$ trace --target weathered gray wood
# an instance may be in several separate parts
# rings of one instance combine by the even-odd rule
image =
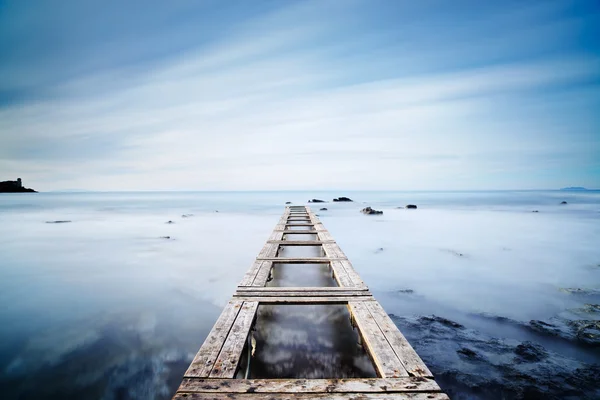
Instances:
[[[254,280],[250,286],[253,287],[262,287],[266,285],[269,275],[273,265],[273,263],[269,261],[263,261],[259,270]]]
[[[213,379],[185,378],[177,392],[232,393],[349,393],[369,393],[420,392],[439,392],[440,388],[433,379],[410,378],[386,378],[350,379],[239,379],[232,380],[228,379]]]
[[[282,228],[282,229],[277,230],[280,231],[284,234],[318,234],[318,232],[314,230],[291,230]]]
[[[241,294],[236,294],[235,298],[245,301],[252,302],[256,302],[274,304],[302,304],[306,303],[319,304],[345,304],[351,302],[358,301],[356,299],[373,300],[373,296],[367,295],[360,298],[356,296],[346,296],[328,297],[324,296],[312,297],[295,297],[283,296],[279,297],[263,296],[244,296]]]
[[[384,393],[289,393],[238,393],[234,394],[230,393],[196,393],[182,392],[176,394],[172,399],[183,400],[205,400],[209,399],[214,400],[230,400],[234,399],[245,400],[301,400],[318,399],[341,400],[425,400],[449,400],[449,397],[443,393],[412,393],[408,392]]]
[[[235,320],[243,304],[241,300],[233,299],[229,301],[198,352],[184,375],[186,377],[208,377],[228,335]]]
[[[256,258],[259,260],[267,261],[271,261],[279,263],[292,264],[304,264],[309,263],[307,264],[318,263],[329,263],[331,260],[337,260],[333,258],[321,257],[293,257],[288,258],[284,257],[266,257],[264,258]]]
[[[372,359],[380,376],[384,378],[393,378],[409,376],[403,365],[400,361],[364,303],[352,301],[347,304]]]
[[[294,222],[292,223],[286,223],[286,226],[292,227],[295,226],[303,226],[301,227],[308,226],[312,226],[314,225],[310,222],[304,223],[298,223]]]
[[[234,296],[239,297],[239,296],[246,297],[314,297],[325,297],[358,296],[363,297],[372,295],[367,291],[356,291],[348,290],[346,291],[289,291],[283,292],[261,291],[239,291],[234,294]]]
[[[323,230],[325,231],[318,231],[317,235],[319,240],[324,242],[329,241],[333,241],[334,239],[332,235],[327,231]]]
[[[245,287],[238,287],[237,292],[253,292],[257,291],[266,292],[333,292],[346,292],[350,291],[361,292],[365,292],[369,290],[365,288],[360,288],[332,287],[249,287]]]
[[[275,257],[279,246],[271,243],[266,243],[263,248],[260,252],[257,258],[258,259],[270,258]]]
[[[354,269],[352,265],[349,260],[345,259],[340,259],[340,263],[352,281],[353,282],[353,286],[360,287],[364,287],[366,288],[367,286]]]
[[[334,278],[340,287],[353,287],[354,283],[342,265],[340,261],[331,261],[331,269],[333,270]]]
[[[210,378],[233,378],[236,372],[240,357],[244,347],[258,307],[258,303],[245,301],[240,310],[236,318],[232,328],[225,342],[210,374]]]
[[[282,241],[283,239],[283,235],[284,235],[283,231],[274,230],[269,237],[268,242],[268,243],[272,243],[274,241]]]
[[[393,349],[397,356],[403,364],[409,375],[419,377],[424,376],[431,377],[433,376],[425,364],[420,358],[415,351],[378,302],[367,302],[366,306]]]
[[[319,246],[325,243],[332,243],[330,242],[324,242],[316,240],[310,241],[303,241],[283,240],[269,240],[268,243],[283,245],[292,246]]]
[[[256,260],[253,264],[253,266],[247,271],[242,280],[239,284],[238,286],[251,286],[253,283],[262,265],[265,261]]]

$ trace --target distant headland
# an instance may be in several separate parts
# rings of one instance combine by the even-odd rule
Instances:
[[[565,187],[567,188],[562,188],[559,190],[566,191],[585,191],[590,190],[583,187]]]
[[[17,193],[32,192],[36,192],[35,190],[28,188],[23,187],[21,178],[19,178],[15,181],[4,181],[0,182],[0,193]]]

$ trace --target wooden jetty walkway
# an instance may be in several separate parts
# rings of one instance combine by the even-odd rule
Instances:
[[[178,400],[201,399],[290,399],[332,399],[336,400],[357,399],[448,399],[447,395],[441,392],[430,371],[376,300],[328,231],[308,207],[300,206],[286,207],[285,212],[252,266],[245,275],[186,372],[182,382],[173,398]],[[353,325],[358,331],[362,345],[372,361],[377,378],[291,379],[237,379],[237,372],[256,318],[259,306],[266,304],[342,304],[347,306]],[[297,264],[327,264],[331,269],[337,287],[279,287],[267,286],[274,263]],[[321,257],[285,257],[282,246],[318,246],[322,247]],[[317,240],[286,240],[287,235],[312,235],[306,237]]]

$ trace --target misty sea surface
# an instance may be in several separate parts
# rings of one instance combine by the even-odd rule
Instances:
[[[536,398],[557,399],[600,398],[600,192],[532,191],[442,192],[161,192],[0,194],[0,399],[168,399],[173,395],[188,365],[279,219],[288,200],[299,206],[316,197],[330,202],[311,205],[378,300],[430,368],[443,390],[454,399],[497,399]],[[364,215],[359,211],[369,205],[384,215]],[[333,197],[350,196],[354,203],[331,203]],[[396,208],[408,204],[418,204],[418,210]]]

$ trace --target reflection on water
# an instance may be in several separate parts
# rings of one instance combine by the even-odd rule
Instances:
[[[377,376],[371,360],[359,342],[359,336],[356,330],[351,327],[350,316],[346,305],[261,305],[258,309],[258,314],[253,335],[256,340],[255,356],[251,357],[249,378],[368,378]],[[247,358],[240,363],[240,369],[245,369]]]
[[[280,245],[277,255],[279,257],[291,258],[304,257],[322,257],[324,253],[323,252],[322,246],[318,245],[314,246],[298,246]]]
[[[313,241],[317,240],[317,236],[318,235],[310,233],[312,234],[285,234],[283,238],[283,240],[297,241]]]
[[[266,286],[275,287],[333,287],[338,286],[332,275],[332,271],[329,264],[320,263],[318,264],[296,264],[274,263],[271,273],[272,280],[268,282]]]

